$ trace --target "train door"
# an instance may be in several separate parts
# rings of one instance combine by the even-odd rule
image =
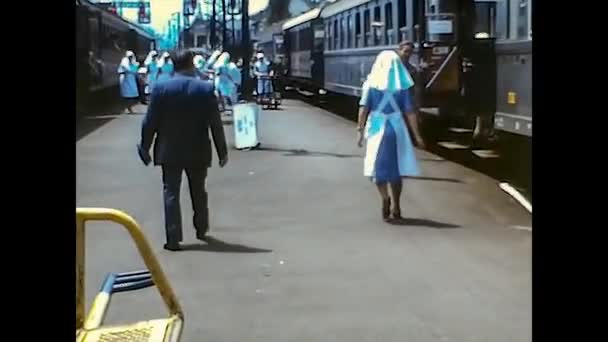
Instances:
[[[474,1],[467,10],[471,25],[471,30],[463,43],[462,68],[462,98],[467,116],[475,121],[474,139],[490,136],[493,125],[493,120],[496,109],[496,62],[495,41],[496,1]]]
[[[322,19],[318,19],[312,22],[309,39],[312,41],[311,51],[312,50],[311,56],[312,66],[312,78],[316,89],[317,88],[322,88],[324,84],[324,39],[325,29],[324,24]]]
[[[441,115],[447,114],[452,115],[456,112],[460,83],[460,75],[459,64],[460,52],[459,41],[461,30],[460,25],[461,1],[455,0],[427,0],[417,5],[417,18],[415,22],[416,34],[419,45],[420,62],[425,67],[421,69],[418,79],[423,107],[438,107]]]

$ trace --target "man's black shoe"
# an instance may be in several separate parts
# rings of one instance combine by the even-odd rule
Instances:
[[[205,233],[201,233],[197,232],[196,234],[196,238],[201,241],[206,242],[208,240],[207,231],[203,232]]]
[[[166,250],[173,251],[180,251],[182,249],[180,245],[178,244],[167,244],[167,243],[162,247]]]

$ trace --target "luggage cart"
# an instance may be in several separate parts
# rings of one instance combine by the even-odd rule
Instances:
[[[184,315],[175,295],[141,229],[134,219],[119,210],[101,208],[76,208],[76,342],[109,341],[142,341],[176,342],[180,340],[184,319]],[[122,226],[128,231],[145,263],[147,270],[122,273],[112,273],[108,274],[102,286],[101,290],[95,298],[89,312],[85,319],[85,226],[88,221],[104,221],[117,223]],[[132,324],[108,326],[103,326],[104,319],[113,293],[132,291],[148,287],[156,286],[171,315],[167,318],[137,322]]]

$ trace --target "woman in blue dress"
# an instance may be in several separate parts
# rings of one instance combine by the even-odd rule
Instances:
[[[227,52],[223,52],[218,58],[214,65],[215,75],[215,86],[220,98],[220,102],[226,109],[226,100],[229,100],[231,105],[234,106],[237,102],[237,82],[240,82],[240,78],[236,77],[241,76],[234,72],[236,68],[233,63],[230,62],[230,54]]]
[[[148,55],[145,61],[144,60],[144,65],[146,69],[146,89],[145,91],[146,95],[151,94],[153,86],[157,79],[158,75],[158,67],[157,63],[158,55],[157,51],[152,50]]]
[[[415,176],[419,174],[419,167],[406,123],[407,119],[419,147],[424,147],[424,142],[419,131],[410,93],[408,89],[414,85],[413,80],[401,62],[396,52],[387,50],[379,54],[362,88],[358,124],[358,146],[362,147],[364,138],[366,142],[366,151],[364,163],[364,175],[370,178],[376,184],[382,200],[382,219],[388,221],[391,217],[396,220],[401,219],[400,197],[402,186],[402,177],[409,176]],[[389,197],[388,184],[391,190]]]
[[[159,61],[157,65],[158,67],[158,73],[157,82],[158,82],[170,79],[174,74],[173,62],[170,58],[170,54],[168,52],[164,52]]]
[[[127,51],[118,68],[120,91],[122,97],[129,102],[127,104],[127,109],[129,113],[133,113],[132,106],[139,98],[139,92],[137,82],[137,74],[139,67],[139,63],[136,62],[135,55],[132,51]]]

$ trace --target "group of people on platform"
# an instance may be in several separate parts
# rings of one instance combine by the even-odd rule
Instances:
[[[168,73],[161,68],[173,60],[174,68],[168,81],[162,82],[154,81],[154,74],[148,73],[153,81],[147,85],[154,87],[146,115],[142,123],[141,139],[137,147],[140,159],[147,165],[151,162],[162,167],[162,177],[164,193],[166,242],[164,248],[172,251],[181,250],[182,230],[180,203],[180,187],[183,171],[187,175],[194,214],[193,221],[197,239],[205,241],[209,226],[209,212],[205,187],[207,171],[211,166],[212,154],[210,131],[215,145],[220,167],[224,167],[228,161],[228,151],[218,105],[218,94],[234,103],[235,86],[239,84],[238,63],[231,63],[229,53],[216,51],[211,57],[197,56],[193,51],[185,50],[176,52],[162,64],[156,64],[159,75]],[[424,142],[419,130],[417,120],[417,103],[414,86],[418,68],[408,62],[414,46],[410,42],[403,42],[398,51],[385,50],[378,55],[362,87],[357,129],[357,144],[360,148],[366,142],[363,172],[376,186],[381,198],[382,219],[386,221],[402,218],[400,200],[403,177],[419,175],[420,171],[411,135],[418,146],[424,148]],[[253,70],[256,76],[270,74],[270,69],[263,56],[258,54]],[[128,64],[120,67],[129,71],[125,76],[133,75],[135,68],[130,69]],[[153,158],[148,153],[154,143]],[[134,89],[124,87],[125,94]],[[262,83],[258,83],[259,88],[267,87]],[[134,55],[127,53],[127,59]]]
[[[161,56],[156,50],[149,52],[141,67],[133,51],[127,51],[118,68],[120,91],[121,97],[127,101],[127,109],[129,113],[133,113],[132,107],[138,100],[147,105],[147,99],[156,83],[170,79],[175,75],[174,66],[169,52],[163,52]],[[242,80],[241,74],[243,65],[242,58],[234,61],[228,52],[217,50],[210,55],[195,54],[192,62],[196,71],[197,77],[203,80],[213,82],[220,109],[224,109],[228,104],[233,105],[238,103]],[[276,68],[261,52],[257,52],[251,64],[250,75],[256,79],[255,93],[259,96],[267,95],[274,91],[271,79],[274,75],[283,75],[282,61]]]
[[[159,57],[158,52],[153,50],[148,55],[144,61],[144,65],[141,67],[133,51],[127,51],[122,59],[118,68],[120,92],[122,98],[127,100],[127,109],[129,113],[133,113],[132,106],[139,100],[145,104],[147,95],[149,95],[155,82],[170,79],[174,74],[173,65],[168,52],[165,52]]]

